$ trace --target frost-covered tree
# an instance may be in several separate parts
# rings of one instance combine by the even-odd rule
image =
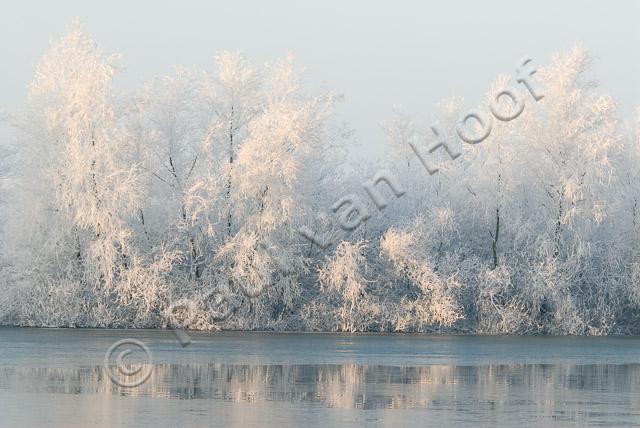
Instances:
[[[317,159],[326,144],[326,126],[334,100],[333,96],[307,97],[300,91],[291,55],[284,61],[268,64],[264,73],[263,89],[264,99],[261,111],[249,122],[245,140],[238,146],[236,162],[231,176],[236,184],[237,191],[231,195],[230,200],[234,207],[234,217],[241,220],[234,233],[217,252],[217,259],[222,262],[231,282],[248,298],[260,292],[261,297],[254,302],[261,316],[265,316],[275,306],[281,311],[290,310],[300,291],[300,276],[306,269],[303,260],[302,248],[290,244],[298,241],[295,227],[300,223],[299,215],[304,212],[305,199],[304,190],[299,184],[305,174],[305,168]]]
[[[511,121],[495,120],[489,137],[478,145],[464,145],[457,160],[440,149],[444,157],[428,150],[436,141],[420,135],[420,128],[403,118],[390,135],[397,140],[412,138],[423,146],[430,162],[422,166],[430,176],[422,191],[408,191],[408,198],[426,201],[414,215],[418,220],[405,231],[412,237],[421,230],[434,228],[436,213],[445,209],[453,220],[453,227],[434,254],[427,251],[424,257],[460,256],[458,278],[469,278],[462,283],[465,312],[464,325],[490,332],[514,332],[543,331],[561,333],[607,332],[623,314],[619,302],[621,282],[612,279],[611,272],[621,272],[622,249],[618,244],[604,246],[600,243],[619,235],[617,215],[614,202],[624,199],[613,168],[619,164],[622,138],[614,104],[610,97],[597,91],[596,85],[588,79],[590,59],[585,49],[577,47],[567,54],[556,56],[552,64],[540,70],[536,77],[536,84],[543,88],[545,98],[536,103],[524,90],[515,91],[525,105],[522,115]],[[501,77],[492,86],[480,110],[488,112],[496,94],[516,83],[508,77]],[[442,133],[452,142],[450,121],[440,119]],[[436,172],[440,158],[448,162]]]
[[[70,299],[64,302],[62,296],[44,297],[37,294],[54,294],[54,289],[63,288],[53,284],[59,275],[64,277],[68,293],[78,296],[83,288],[90,289],[95,285],[84,281],[85,266],[88,262],[96,270],[103,283],[113,280],[112,260],[99,259],[100,245],[105,243],[105,235],[113,233],[112,222],[105,215],[100,182],[103,163],[98,164],[98,155],[110,130],[111,113],[107,104],[108,86],[114,71],[83,30],[77,25],[71,29],[69,34],[51,49],[38,68],[36,78],[31,87],[29,110],[22,126],[22,163],[19,192],[10,206],[17,211],[7,229],[10,252],[15,259],[18,275],[23,274],[22,280],[30,282],[35,276],[46,285],[31,291],[34,299],[41,299],[42,307],[52,298],[59,300],[51,307],[75,303]],[[86,243],[96,243],[90,262]],[[58,258],[64,259],[63,263],[56,263]],[[79,310],[74,306],[69,312]]]
[[[139,168],[130,158],[132,147],[125,131],[118,124],[112,102],[111,81],[115,71],[114,58],[104,56],[80,24],[74,22],[66,36],[52,46],[38,67],[36,77],[31,86],[28,110],[20,127],[20,149],[16,191],[11,200],[11,218],[7,225],[8,252],[15,263],[15,290],[22,296],[15,299],[17,317],[27,323],[44,324],[85,324],[106,325],[132,321],[127,314],[127,306],[133,303],[138,314],[141,305],[148,312],[155,309],[162,283],[147,284],[151,290],[140,290],[137,283],[141,278],[132,279],[131,272],[139,269],[145,258],[137,252],[130,223],[131,216],[139,205]]]
[[[432,258],[438,252],[432,252],[432,243],[438,241],[437,237],[440,227],[428,228],[423,218],[418,218],[411,231],[400,231],[390,228],[382,238],[380,245],[383,256],[390,261],[396,274],[403,280],[409,282],[409,291],[402,297],[398,317],[394,323],[394,329],[400,331],[409,330],[420,331],[429,326],[450,326],[463,317],[463,309],[458,301],[457,292],[460,286],[456,279],[456,261]],[[440,212],[433,222],[447,228],[451,225],[446,212]]]
[[[299,248],[290,244],[297,242],[296,227],[307,201],[299,183],[317,175],[303,166],[315,161],[330,139],[325,130],[335,96],[308,97],[300,90],[291,54],[284,60],[255,69],[241,54],[225,53],[216,56],[216,70],[203,72],[180,70],[173,76],[157,79],[146,87],[131,105],[129,118],[146,184],[144,208],[139,209],[145,233],[156,246],[162,243],[181,253],[183,262],[175,271],[172,299],[191,302],[188,306],[199,309],[196,323],[204,325],[220,316],[220,311],[212,307],[221,304],[249,312],[234,318],[234,322],[244,323],[244,316],[267,323],[274,309],[283,310],[291,306],[299,293],[301,274],[307,271]]]
[[[318,269],[318,277],[321,292],[329,298],[323,309],[332,312],[336,321],[328,321],[334,323],[333,329],[343,331],[354,331],[363,330],[362,315],[367,290],[367,281],[365,277],[367,268],[366,263],[366,242],[361,241],[354,243],[343,241],[338,245],[334,254],[326,259],[326,263]],[[315,307],[316,311],[321,309]]]

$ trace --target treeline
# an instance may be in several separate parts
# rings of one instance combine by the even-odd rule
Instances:
[[[622,122],[611,97],[599,91],[591,75],[589,54],[580,46],[555,58],[532,77],[543,96],[537,103],[515,77],[500,77],[490,87],[480,110],[489,112],[497,94],[510,87],[526,105],[514,121],[493,120],[490,135],[479,144],[468,144],[460,140],[459,121],[467,111],[461,99],[444,100],[431,120],[415,121],[401,112],[384,124],[388,139],[384,162],[349,162],[350,132],[333,115],[337,94],[310,95],[301,89],[291,56],[256,68],[239,53],[218,54],[211,70],[179,69],[172,75],[153,79],[133,94],[118,94],[111,88],[119,58],[103,54],[80,24],[74,24],[43,58],[30,89],[28,107],[14,119],[20,136],[10,149],[11,177],[4,189],[0,302],[0,323],[41,326],[160,327],[175,325],[197,329],[247,329],[349,331],[458,331],[488,333],[610,334],[640,331],[640,262],[638,258],[639,120]],[[375,187],[388,201],[382,209],[363,193],[360,198],[370,215],[350,231],[340,225],[361,214],[352,203],[336,204],[382,170],[390,172],[402,188],[401,196],[383,179]],[[427,149],[444,140],[454,156],[441,149],[430,153],[438,173],[429,173],[414,151],[417,146]],[[482,132],[481,122],[465,124],[467,132]],[[516,109],[512,99],[501,98],[501,107]]]

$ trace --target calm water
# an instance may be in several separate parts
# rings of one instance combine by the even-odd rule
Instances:
[[[235,426],[239,427],[298,426],[429,426],[444,427],[487,426],[529,427],[540,426],[640,426],[640,338],[588,338],[299,334],[239,333],[193,333],[191,344],[183,349],[171,331],[71,330],[0,328],[0,426]],[[147,357],[137,351],[124,359],[143,371],[131,378],[141,377],[147,368],[152,374],[141,386],[126,389],[111,382],[104,361],[107,350],[115,341],[130,337],[146,343],[152,356],[142,366],[134,364]]]

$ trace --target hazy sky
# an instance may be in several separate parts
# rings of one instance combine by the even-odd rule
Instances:
[[[23,103],[36,65],[52,40],[64,34],[65,27],[76,16],[83,21],[104,51],[124,53],[127,70],[117,81],[118,88],[130,89],[151,76],[170,73],[175,65],[211,67],[214,54],[225,49],[242,51],[257,62],[283,56],[289,50],[294,51],[298,63],[306,68],[304,82],[343,93],[346,97],[338,111],[356,132],[357,139],[364,145],[379,146],[383,138],[379,123],[390,116],[394,105],[400,105],[415,118],[429,121],[439,100],[454,95],[464,96],[471,105],[481,99],[491,81],[501,74],[514,72],[514,63],[524,54],[530,55],[537,64],[548,64],[552,53],[569,49],[575,42],[581,42],[597,56],[596,74],[602,85],[619,103],[623,116],[629,118],[640,101],[640,1],[442,1],[427,5],[427,1],[315,1],[235,1],[217,2],[105,1],[99,2],[58,0],[50,2],[15,1],[5,5],[0,16],[0,108],[10,111]],[[4,124],[0,137],[11,138]]]

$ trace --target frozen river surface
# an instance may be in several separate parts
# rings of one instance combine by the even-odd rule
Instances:
[[[192,343],[183,348],[171,331],[0,328],[0,427],[172,426],[273,427],[389,426],[454,427],[640,426],[640,337],[526,337],[238,333],[191,333]],[[111,345],[122,339],[134,339],[148,346],[149,356],[127,344],[115,349],[106,368],[104,359]],[[128,377],[115,366],[118,354],[127,365],[122,368],[140,371]],[[120,383],[134,383],[149,378],[137,387],[121,387],[111,380],[109,373]],[[126,355],[127,346],[135,352]]]

